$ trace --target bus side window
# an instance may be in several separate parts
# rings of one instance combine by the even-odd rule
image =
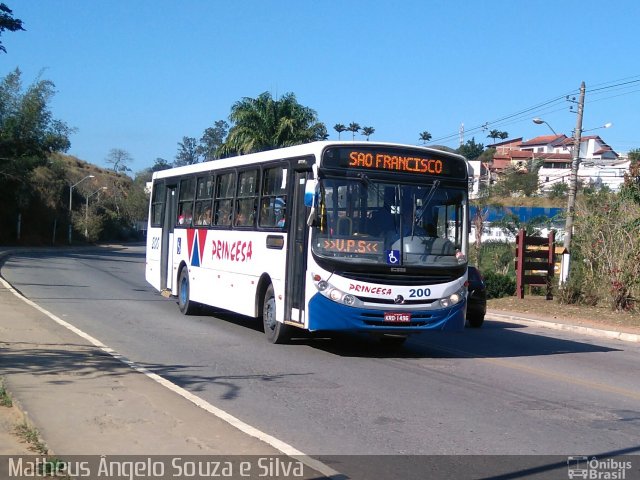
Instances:
[[[163,210],[165,199],[165,183],[155,182],[153,186],[153,194],[151,206],[151,226],[157,227],[162,226],[162,218]]]
[[[235,173],[231,172],[217,176],[215,203],[214,201],[215,215],[215,226],[230,226],[231,224],[232,204],[235,191]]]
[[[234,226],[254,226],[256,214],[258,189],[259,173],[259,169],[250,169],[252,170],[243,171],[238,174],[238,188],[235,213]]]
[[[179,226],[191,226],[193,218],[193,204],[195,193],[195,188],[196,182],[195,178],[188,178],[180,181],[180,185],[178,209],[178,214],[176,224]]]
[[[263,170],[262,195],[260,202],[260,211],[259,226],[268,228],[275,227],[284,228],[287,214],[286,207],[287,199],[286,190],[287,174],[288,172],[286,168],[280,166]]]
[[[213,176],[207,177],[200,177],[197,182],[196,197],[194,216],[195,224],[197,226],[207,226],[211,224],[211,211]]]

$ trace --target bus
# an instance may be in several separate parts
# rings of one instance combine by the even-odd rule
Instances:
[[[154,172],[152,180],[146,253],[146,280],[166,297],[175,297],[182,314],[193,314],[200,305],[212,306],[262,320],[267,339],[274,344],[288,341],[297,330],[369,332],[390,343],[402,343],[408,335],[430,330],[461,331],[465,322],[469,212],[468,199],[469,182],[468,163],[463,156],[435,149],[390,143],[321,141]]]

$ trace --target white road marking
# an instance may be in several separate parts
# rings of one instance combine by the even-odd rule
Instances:
[[[128,359],[92,336],[69,323],[24,296],[14,288],[5,279],[0,276],[0,281],[4,287],[24,302],[36,309],[60,325],[66,328],[119,361],[156,382],[231,425],[246,434],[258,439],[271,446],[288,456],[300,461],[312,469],[330,478],[341,476],[338,472],[321,462],[313,458],[290,445],[246,423],[194,394]]]

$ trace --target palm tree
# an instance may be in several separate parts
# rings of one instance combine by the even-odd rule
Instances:
[[[432,136],[428,131],[424,131],[420,133],[420,140],[425,144],[431,140]]]
[[[346,129],[351,132],[352,132],[352,140],[355,140],[355,135],[361,128],[359,124],[355,122],[352,122],[348,125],[350,126]]]
[[[367,141],[369,141],[369,137],[375,132],[375,128],[373,127],[362,127],[362,133],[366,138]]]
[[[488,138],[492,138],[493,140],[494,145],[496,140],[498,138],[500,138],[501,132],[498,130],[494,129],[490,131],[490,132],[487,136]]]
[[[305,143],[313,141],[326,134],[326,128],[317,118],[317,113],[312,109],[299,104],[293,93],[286,93],[280,100],[274,100],[269,92],[264,92],[256,98],[245,97],[237,102],[232,106],[229,118],[234,124],[229,131],[227,138],[221,149],[223,155],[244,154]]]
[[[499,137],[502,141],[503,140],[507,139],[509,135],[508,132],[504,131],[501,131]]]
[[[347,130],[347,129],[345,126],[345,125],[339,123],[333,126],[334,130],[336,130],[338,134],[338,140],[340,140],[340,136],[341,132],[343,132]]]

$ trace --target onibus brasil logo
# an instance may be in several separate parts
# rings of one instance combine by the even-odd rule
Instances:
[[[627,470],[631,470],[632,466],[632,462],[627,460],[621,460],[612,458],[602,459],[598,459],[594,456],[590,458],[587,456],[569,456],[567,461],[568,471],[568,479],[582,478],[580,479],[615,480],[625,480]]]

